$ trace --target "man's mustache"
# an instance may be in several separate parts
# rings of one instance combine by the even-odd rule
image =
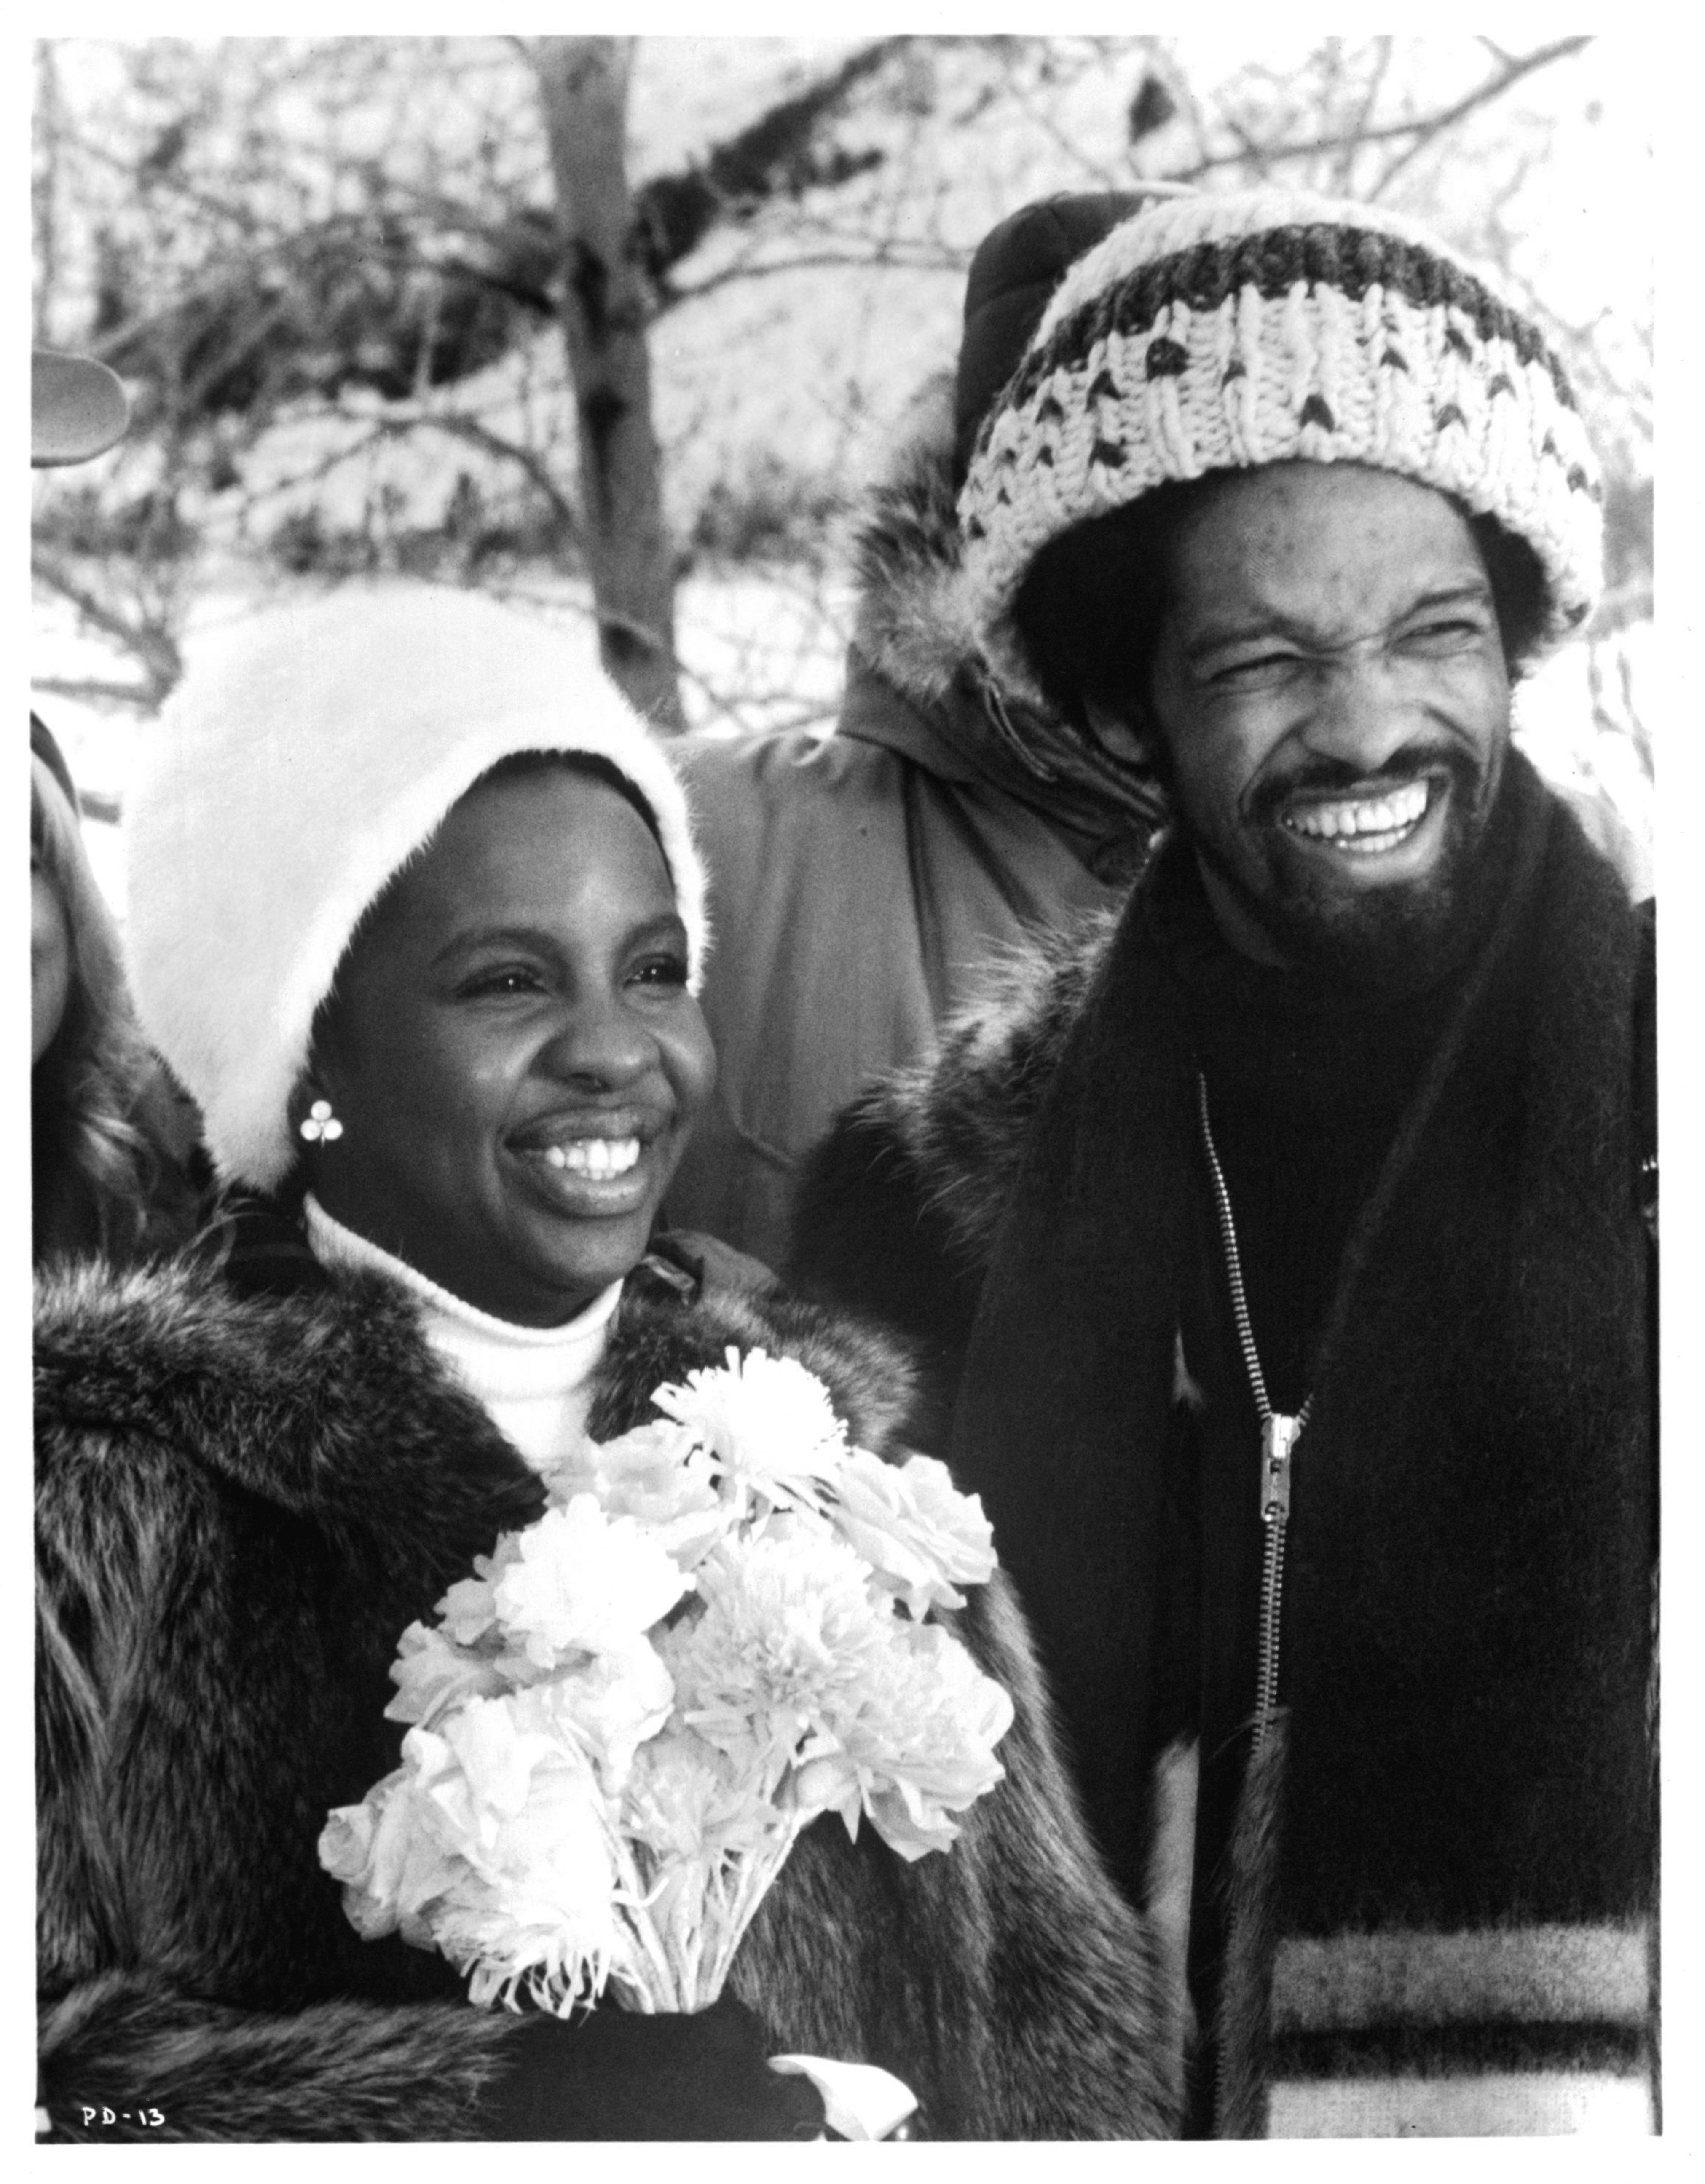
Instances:
[[[1406,744],[1373,770],[1325,756],[1307,760],[1283,775],[1262,780],[1251,790],[1245,808],[1248,817],[1257,824],[1272,821],[1285,804],[1299,795],[1327,797],[1396,792],[1425,777],[1447,773],[1456,787],[1470,797],[1477,794],[1484,779],[1484,767],[1460,744]]]

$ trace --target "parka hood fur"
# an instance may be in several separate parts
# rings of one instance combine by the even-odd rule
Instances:
[[[953,381],[944,371],[928,379],[904,414],[884,464],[856,519],[851,543],[859,590],[853,642],[866,660],[915,704],[925,709],[943,703],[967,663],[978,658],[979,649],[967,604],[954,476]]]
[[[851,557],[859,589],[852,644],[855,661],[892,688],[957,756],[990,782],[1079,834],[1113,847],[1129,878],[1143,845],[1165,812],[1156,780],[1115,760],[1052,710],[1004,683],[990,666],[971,618],[956,502],[952,378],[944,372],[928,379],[902,417],[890,450],[853,524]],[[853,732],[883,741],[881,706],[857,710]]]

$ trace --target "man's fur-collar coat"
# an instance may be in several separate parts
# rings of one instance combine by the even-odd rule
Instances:
[[[1260,1764],[1195,1848],[1195,1907],[1223,1901],[1227,1937],[1216,1986],[1220,2133],[1318,2128],[1332,2101],[1371,2129],[1507,2130],[1601,2100],[1620,2117],[1644,2116],[1652,2059],[1651,1591],[1655,1536],[1647,1179],[1653,1167],[1651,922],[1518,759],[1516,845],[1502,914],[1468,967],[1346,1245],[1314,1351],[1284,1564],[1279,1705]],[[1205,1475],[1191,1449],[1247,1447],[1248,1497],[1199,1505],[1258,1535],[1259,1423],[1244,1373],[1200,1133],[1198,1061],[1156,905],[1173,865],[1163,850],[1122,918],[1039,952],[946,1032],[939,1057],[873,1088],[844,1117],[802,1178],[791,1273],[802,1290],[893,1323],[924,1346],[928,1395],[908,1428],[983,1497],[1059,1698],[1091,1828],[1133,1902],[1158,1905],[1173,1689],[1206,1656],[1173,1500]]]
[[[288,1294],[242,1296],[209,1271],[181,1267],[116,1277],[85,1268],[49,1283],[37,1298],[36,1360],[41,1597],[38,1652],[39,1903],[43,2094],[57,2137],[370,2138],[492,2136],[482,2106],[526,2019],[466,2007],[448,1965],[396,1940],[360,1942],[315,1852],[326,1808],[355,1800],[396,1762],[400,1729],[382,1718],[396,1639],[496,1537],[540,1513],[539,1481],[426,1348],[407,1299],[375,1279],[315,1279]],[[905,1864],[866,1829],[853,1846],[837,1820],[804,1836],[738,1956],[733,1982],[780,2049],[878,2063],[920,2093],[922,2131],[943,2137],[1143,2136],[1167,2129],[1173,2104],[1145,1939],[1090,1852],[1053,1746],[1047,1706],[1013,1596],[998,1577],[955,1619],[979,1661],[1013,1692],[1017,1721],[1000,1750],[1007,1778],[972,1810],[952,1852]],[[605,1438],[640,1422],[654,1388],[739,1346],[793,1355],[824,1379],[857,1441],[890,1453],[911,1382],[892,1346],[770,1292],[703,1295],[644,1271],[631,1279],[598,1379],[590,1430]],[[84,2100],[164,2113],[163,2129],[80,2129]]]

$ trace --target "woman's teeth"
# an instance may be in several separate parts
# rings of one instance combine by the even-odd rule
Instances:
[[[544,1159],[554,1167],[594,1178],[606,1178],[623,1175],[636,1165],[642,1148],[637,1137],[621,1139],[596,1139],[552,1144],[546,1147]]]
[[[1312,802],[1293,806],[1282,814],[1282,823],[1291,831],[1308,838],[1332,841],[1337,848],[1356,854],[1373,854],[1396,846],[1418,822],[1427,810],[1429,787],[1422,780],[1384,797],[1329,803]]]

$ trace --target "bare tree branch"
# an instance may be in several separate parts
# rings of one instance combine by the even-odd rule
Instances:
[[[730,286],[812,270],[904,270],[962,272],[968,255],[964,251],[869,248],[859,251],[850,248],[833,252],[805,253],[791,257],[735,263],[677,290],[659,303],[658,318]]]
[[[154,710],[161,699],[153,683],[122,683],[104,679],[47,677],[32,678],[31,689],[81,703],[123,705],[147,713]],[[79,790],[80,806],[86,814],[99,818],[116,820],[118,814],[117,800],[103,798],[94,792]]]
[[[416,429],[428,429],[460,439],[518,468],[543,498],[571,537],[579,535],[580,512],[560,486],[549,466],[539,455],[506,436],[497,433],[465,412],[428,410],[415,417],[389,417],[375,421],[375,436],[394,439],[405,438]]]
[[[89,626],[111,638],[142,663],[157,704],[168,694],[181,673],[181,658],[176,643],[163,627],[151,624],[138,627],[126,620],[80,580],[62,560],[37,548],[31,550],[32,577],[70,602]]]
[[[1424,115],[1360,131],[1341,131],[1259,147],[1259,157],[1269,164],[1351,147],[1359,148],[1407,138],[1414,140],[1383,174],[1378,189],[1387,187],[1395,174],[1443,130],[1451,127],[1502,96],[1518,81],[1540,70],[1580,53],[1593,42],[1588,36],[1562,39],[1508,63],[1453,103]],[[1213,154],[1176,172],[1175,180],[1196,180],[1210,172],[1238,165],[1252,156],[1247,136],[1236,152]]]
[[[1342,147],[1334,169],[1334,184],[1339,190],[1349,190],[1357,152],[1370,127],[1391,61],[1395,42],[1390,36],[1381,36],[1374,41],[1375,58],[1366,83],[1351,133],[1359,140],[1356,145]]]
[[[41,252],[55,325],[91,298],[101,345],[143,390],[137,440],[43,537],[44,584],[125,659],[92,702],[148,704],[175,665],[159,655],[134,686],[119,679],[181,615],[215,553],[322,568],[331,580],[372,560],[421,565],[504,594],[532,580],[549,611],[594,612],[580,597],[587,512],[570,457],[575,387],[550,340],[569,289],[531,39],[139,41],[115,53],[117,88],[64,64],[59,99],[38,101],[36,180],[58,223]],[[677,684],[694,722],[826,723],[847,610],[828,515],[839,482],[866,469],[875,421],[897,402],[899,367],[950,326],[950,294],[988,221],[1047,189],[1234,174],[1401,201],[1424,214],[1458,153],[1475,164],[1469,188],[1449,187],[1456,233],[1497,262],[1535,309],[1531,181],[1553,155],[1527,109],[1563,106],[1571,92],[1496,103],[1588,42],[1559,36],[1519,52],[1488,37],[1453,41],[1451,78],[1396,36],[1315,39],[1301,65],[1249,62],[1193,86],[1183,44],[1147,37],[898,36],[824,46],[777,89],[770,63],[747,98],[706,94],[706,147],[633,174],[621,263],[636,270],[641,329],[670,316],[669,339],[652,342],[672,498],[699,573],[682,590]],[[1604,446],[1637,482],[1649,471],[1650,330],[1617,315],[1551,327]],[[786,427],[764,437],[769,329],[798,362],[798,309],[839,310],[855,279],[876,315],[789,387]],[[1164,77],[1175,118],[1131,147],[1128,99],[1145,64]],[[601,604],[607,631],[642,645],[663,640],[659,618],[632,599]],[[761,283],[736,363],[715,353],[725,307],[743,283]],[[1616,582],[1636,616],[1646,547],[1634,507]],[[883,304],[879,283],[892,275],[906,300]],[[1524,129],[1494,136],[1519,103]]]

